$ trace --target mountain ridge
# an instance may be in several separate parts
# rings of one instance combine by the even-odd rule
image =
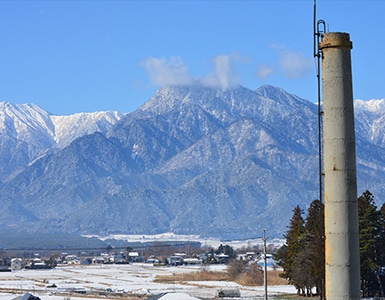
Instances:
[[[0,144],[0,182],[7,177],[12,178],[20,172],[24,170],[26,166],[47,153],[56,151],[67,146],[75,139],[82,136],[96,132],[106,132],[113,125],[122,118],[123,114],[118,112],[111,112],[80,113],[67,116],[61,116],[53,115],[37,105],[31,103],[27,104],[13,104],[9,102],[0,102],[0,135],[1,139]],[[15,165],[6,162],[16,161]]]
[[[241,87],[225,91],[206,87],[196,86],[192,87],[167,87],[159,89],[154,96],[132,113],[125,115],[105,131],[84,135],[75,139],[65,147],[38,159],[0,187],[0,203],[11,204],[16,213],[25,220],[24,231],[42,231],[46,230],[79,234],[109,234],[113,233],[148,234],[170,232],[227,238],[251,236],[267,227],[271,236],[282,237],[293,208],[297,204],[304,208],[318,196],[318,145],[317,108],[315,104],[273,86],[264,86],[254,91]],[[360,108],[356,115],[359,193],[368,188],[381,199],[385,194],[381,180],[385,169],[385,151],[380,140],[371,139],[367,130],[375,121],[372,114]],[[15,228],[19,221],[11,214],[0,221],[3,227]],[[385,125],[380,119],[377,123],[376,132],[381,132]]]

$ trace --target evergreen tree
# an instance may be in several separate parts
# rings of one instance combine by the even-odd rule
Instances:
[[[232,247],[228,245],[224,245],[220,244],[220,245],[216,251],[215,252],[216,254],[220,254],[222,253],[229,256],[230,259],[232,259],[236,258],[236,252],[233,247]]]
[[[312,279],[314,285],[311,287],[316,287],[316,291],[322,300],[325,290],[325,284],[324,280],[325,276],[325,239],[324,216],[324,204],[319,200],[314,200],[309,207],[304,229],[304,249],[307,259],[307,266],[309,275]]]
[[[360,261],[361,283],[361,289],[363,293],[363,297],[369,297],[382,296],[381,280],[379,274],[379,265],[381,259],[380,255],[381,251],[379,251],[381,244],[383,228],[381,220],[381,214],[378,210],[374,202],[374,197],[369,191],[365,191],[358,199],[359,236],[360,250]]]
[[[276,256],[279,265],[283,268],[283,272],[282,277],[288,280],[290,284],[294,285],[297,289],[298,293],[300,293],[303,286],[299,280],[297,274],[301,273],[299,272],[300,266],[296,260],[303,247],[303,243],[302,236],[304,231],[304,227],[303,210],[297,205],[293,210],[293,216],[290,221],[290,225],[287,234],[285,235],[286,243]]]
[[[378,275],[380,278],[380,288],[382,292],[380,297],[384,297],[385,293],[385,205],[384,203],[381,207],[379,212],[380,216],[380,221],[381,229],[380,236],[378,244],[377,253],[377,263],[379,267],[379,270]]]
[[[312,296],[312,290],[316,285],[315,278],[312,272],[312,263],[311,259],[312,255],[308,252],[311,250],[307,247],[303,247],[305,248],[301,248],[294,260],[294,266],[292,276],[293,283],[295,281],[297,286],[300,290],[300,294],[304,296]]]
[[[381,230],[380,235],[379,246],[377,251],[378,261],[378,265],[382,267],[385,267],[385,202],[381,207],[379,212],[380,216],[380,226]]]
[[[316,287],[318,296],[322,299],[325,292],[325,273],[324,206],[320,200],[314,200],[311,204],[309,208],[307,217],[305,221],[302,217],[303,212],[297,205],[293,210],[293,216],[288,227],[288,231],[285,236],[286,240],[286,244],[280,248],[275,257],[279,264],[283,269],[282,277],[288,279],[289,283],[295,286],[300,294],[311,296],[312,287]],[[373,196],[369,191],[365,191],[358,199],[358,210],[361,276],[361,288],[363,293],[363,297],[384,297],[385,277],[385,204],[378,211]]]

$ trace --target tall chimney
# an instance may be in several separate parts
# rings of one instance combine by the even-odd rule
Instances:
[[[323,114],[324,167],[325,213],[325,223],[326,299],[360,299],[360,272],[357,194],[356,161],[354,115],[352,85],[351,56],[352,43],[348,33],[331,32],[325,33],[319,47],[322,52],[322,78]]]

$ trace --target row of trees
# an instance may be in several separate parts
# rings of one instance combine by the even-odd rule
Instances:
[[[298,294],[306,296],[313,296],[313,291],[323,299],[325,294],[325,250],[324,217],[324,206],[322,202],[318,200],[314,200],[309,207],[306,218],[303,218],[304,211],[297,205],[293,210],[293,216],[290,221],[286,235],[286,243],[277,253],[275,258],[283,269],[282,277],[286,278],[289,282],[297,288]],[[375,204],[373,195],[369,191],[365,191],[358,199],[359,238],[360,248],[360,258],[361,288],[363,297],[384,297],[385,291],[385,203],[379,210]]]

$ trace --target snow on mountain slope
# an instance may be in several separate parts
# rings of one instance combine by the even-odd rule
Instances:
[[[282,236],[296,204],[306,209],[311,200],[318,196],[318,113],[316,105],[272,86],[264,86],[254,91],[243,87],[225,91],[205,87],[193,86],[189,87],[166,87],[159,89],[153,97],[136,111],[125,116],[105,134],[96,133],[79,137],[63,149],[45,155],[14,176],[0,182],[0,203],[9,210],[0,219],[0,227],[21,228],[26,231],[49,230],[87,234],[102,233],[129,233],[133,234],[171,232],[182,234],[200,234],[225,238],[250,236],[255,232],[261,232],[269,223],[269,234]],[[369,189],[381,202],[385,197],[383,179],[385,175],[385,147],[381,146],[383,142],[385,123],[380,102],[356,103],[357,169],[359,193]],[[53,129],[44,131],[55,147],[61,147],[82,133],[106,129],[120,114],[80,114],[62,117],[48,115]],[[9,169],[10,163],[19,162],[19,166],[25,166],[25,161],[13,156],[24,146],[19,144],[0,154],[0,173]],[[13,119],[4,113],[3,124],[10,122],[14,129]],[[1,144],[0,151],[14,144]]]
[[[373,99],[368,101],[360,100],[355,100],[355,114],[357,121],[356,127],[358,133],[363,133],[367,135],[364,137],[374,144],[381,147],[385,147],[385,99]]]
[[[116,112],[108,111],[106,112],[82,113],[78,113],[73,115],[65,116],[51,116],[52,121],[54,125],[55,130],[55,134],[54,139],[58,146],[61,148],[66,146],[75,139],[79,137],[87,134],[91,134],[95,132],[107,132],[111,127],[113,125],[122,118],[123,114]]]
[[[361,110],[365,110],[374,113],[383,113],[385,110],[385,99],[376,99],[366,100],[368,101],[358,99],[354,101],[355,108]]]
[[[33,144],[38,144],[43,143],[47,147],[53,144],[53,138],[55,129],[51,119],[51,115],[40,107],[34,104],[14,104],[7,102],[0,102],[0,134],[7,137],[11,137],[21,141]]]
[[[96,132],[100,132],[105,133],[117,122],[122,118],[123,114],[116,112],[104,112],[82,113],[66,116],[57,116],[50,113],[35,104],[14,104],[7,102],[0,102],[0,175],[0,179],[5,179],[6,176],[20,172],[26,165],[42,155],[52,148],[63,148],[79,137]]]
[[[78,137],[96,132],[105,132],[113,125],[123,117],[123,113],[109,111],[105,112],[82,113],[66,116],[59,116],[51,114],[35,104],[14,104],[7,102],[0,102],[0,134],[22,141],[33,144],[37,140],[44,140],[47,146],[51,146],[56,144],[60,147],[65,147],[72,141]]]

